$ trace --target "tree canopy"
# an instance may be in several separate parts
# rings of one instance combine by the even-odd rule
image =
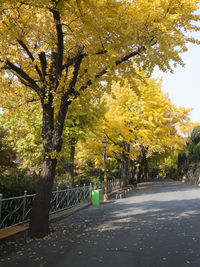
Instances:
[[[164,94],[161,89],[161,82],[140,75],[140,79],[134,79],[131,84],[126,83],[121,87],[119,83],[113,82],[110,94],[105,94],[102,100],[107,108],[104,116],[100,118],[98,126],[88,138],[88,140],[82,144],[79,155],[83,164],[91,159],[97,166],[101,166],[102,158],[102,145],[100,141],[105,135],[109,143],[107,150],[109,158],[115,159],[122,163],[128,159],[126,157],[135,162],[134,165],[142,165],[140,158],[150,159],[156,155],[166,155],[175,150],[183,151],[187,142],[184,135],[190,131],[192,126],[189,117],[190,109],[186,109],[182,107],[177,107],[171,103],[167,95]],[[129,175],[125,175],[125,183],[127,183]]]
[[[34,203],[30,228],[31,236],[40,237],[45,235],[49,232],[48,219],[48,213],[50,206],[50,197],[57,161],[57,155],[61,152],[63,142],[62,137],[66,115],[70,106],[82,93],[92,98],[94,94],[102,94],[102,90],[110,91],[112,80],[120,81],[124,79],[131,80],[136,74],[136,67],[141,69],[150,74],[156,65],[164,71],[173,69],[173,65],[179,64],[184,65],[179,54],[187,50],[186,42],[195,42],[195,40],[187,36],[188,32],[200,29],[192,23],[199,21],[199,16],[195,14],[199,1],[193,0],[176,0],[166,1],[138,0],[134,1],[116,0],[38,0],[34,1],[28,0],[6,0],[0,2],[0,61],[1,73],[0,78],[1,108],[10,108],[34,102],[40,102],[42,109],[42,134],[43,162],[41,166],[39,187]],[[102,86],[103,81],[107,86]]]

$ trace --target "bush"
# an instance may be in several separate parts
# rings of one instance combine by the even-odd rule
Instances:
[[[9,174],[2,176],[0,182],[0,193],[3,194],[3,198],[10,197],[19,196],[24,195],[24,191],[27,190],[27,193],[30,194],[36,193],[38,178],[38,176],[36,175],[25,175],[25,173],[23,172],[17,171],[15,170]]]
[[[191,137],[190,137],[192,141],[194,144],[198,144],[200,141],[200,126],[198,126],[194,128],[191,134]]]

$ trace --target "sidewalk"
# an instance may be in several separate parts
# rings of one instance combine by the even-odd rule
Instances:
[[[166,182],[155,182],[140,184],[136,191],[130,192],[127,198],[117,200],[113,199],[99,206],[91,206],[72,215],[63,220],[52,223],[53,233],[44,239],[38,240],[29,240],[27,244],[23,244],[23,238],[16,243],[10,243],[1,248],[0,267],[20,267],[24,266],[33,267],[45,266],[52,267],[79,267],[83,266],[90,267],[94,266],[115,267],[131,266],[138,267],[158,267],[167,266],[174,267],[185,266],[200,267],[200,262],[199,258],[200,254],[200,230],[199,226],[200,216],[200,188],[195,187],[175,182],[168,181]]]

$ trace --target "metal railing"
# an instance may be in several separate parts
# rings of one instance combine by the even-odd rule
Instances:
[[[3,194],[0,194],[0,229],[3,229],[12,226],[24,223],[29,221],[32,208],[33,201],[35,196],[35,194],[28,195],[26,189],[23,196],[8,198],[3,198]],[[61,211],[65,210],[80,204],[87,203],[91,202],[91,191],[95,189],[104,189],[104,183],[99,183],[91,184],[91,182],[89,186],[84,185],[83,187],[76,186],[76,188],[69,188],[69,187],[65,190],[59,190],[58,186],[55,191],[52,192],[51,202],[50,209],[50,214],[54,214]],[[112,192],[120,187],[120,183],[119,180],[114,180],[112,181],[108,181],[108,193]]]

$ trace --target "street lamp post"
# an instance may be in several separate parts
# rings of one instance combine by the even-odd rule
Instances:
[[[104,151],[104,201],[107,201],[108,199],[108,195],[107,180],[107,152],[106,150],[107,144],[108,143],[105,137],[103,141],[102,140]]]

